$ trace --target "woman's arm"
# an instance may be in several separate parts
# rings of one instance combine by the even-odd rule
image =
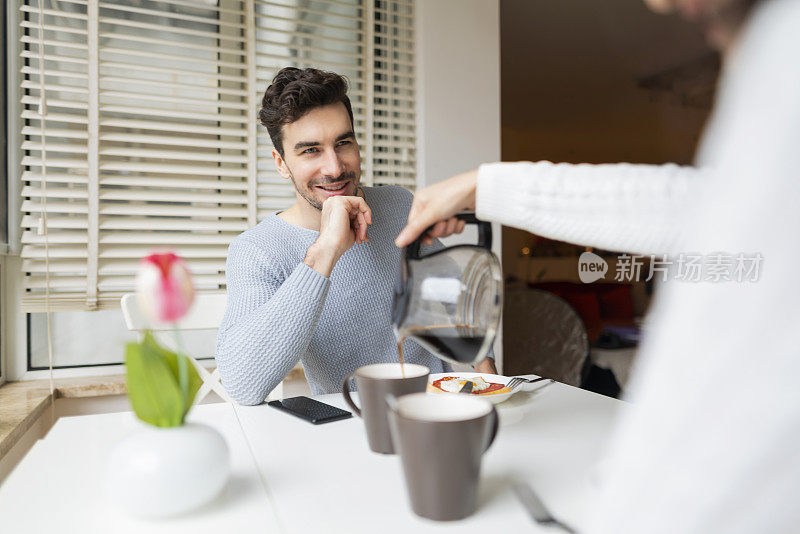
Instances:
[[[708,171],[673,165],[638,165],[630,164],[582,165],[520,162],[485,164],[478,170],[459,175],[421,190],[416,195],[409,214],[408,223],[396,240],[397,246],[405,246],[433,225],[427,236],[428,240],[461,231],[464,227],[451,217],[460,211],[475,209],[479,218],[523,229],[545,237],[610,250],[643,253],[670,253],[683,225],[679,224],[691,203],[699,196]]]
[[[523,229],[547,238],[610,250],[650,254],[671,252],[680,234],[681,222],[693,197],[698,195],[699,186],[707,173],[694,168],[669,165],[605,164],[601,165],[537,162],[483,164],[477,174],[476,211],[479,218]]]

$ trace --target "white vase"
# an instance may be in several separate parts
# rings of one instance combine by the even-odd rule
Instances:
[[[220,433],[207,425],[188,423],[180,427],[162,428],[145,425],[143,429],[130,435],[118,443],[112,451],[107,465],[106,480],[109,496],[132,515],[143,517],[164,517],[188,512],[210,501],[219,494],[228,480],[230,470],[228,446]]]

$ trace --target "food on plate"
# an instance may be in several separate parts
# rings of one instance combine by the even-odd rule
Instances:
[[[456,376],[445,376],[435,381],[428,386],[429,391],[441,391],[458,393],[466,382],[473,382],[473,387],[470,394],[475,395],[487,395],[509,393],[510,389],[501,383],[488,382],[481,377],[473,377],[467,378]]]

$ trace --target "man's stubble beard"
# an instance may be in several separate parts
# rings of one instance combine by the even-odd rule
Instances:
[[[295,189],[306,202],[321,213],[323,206],[323,201],[318,200],[310,190],[317,185],[321,185],[339,182],[345,180],[350,180],[355,187],[356,191],[358,191],[359,183],[356,183],[356,174],[354,171],[344,172],[335,178],[318,182],[316,181],[310,183],[308,190],[301,190],[298,186],[295,180],[292,171],[286,166]]]

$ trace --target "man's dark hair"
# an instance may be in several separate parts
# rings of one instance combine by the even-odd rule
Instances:
[[[300,69],[293,67],[285,67],[278,72],[266,90],[262,100],[262,106],[259,112],[259,122],[266,127],[274,146],[281,156],[284,157],[284,149],[282,143],[282,127],[299,119],[309,111],[315,108],[340,102],[344,104],[350,118],[351,126],[354,125],[352,108],[347,92],[348,87],[347,80],[341,75],[312,68]]]

